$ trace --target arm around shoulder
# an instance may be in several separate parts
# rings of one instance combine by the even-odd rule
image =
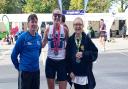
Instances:
[[[44,37],[42,41],[42,48],[44,48],[48,41],[48,35],[49,29],[47,28],[44,33]]]
[[[64,26],[65,37],[67,41],[69,37],[69,31],[68,27]]]

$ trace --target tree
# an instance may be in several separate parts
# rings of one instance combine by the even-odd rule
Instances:
[[[6,9],[5,11],[5,7],[7,6],[6,0],[0,0],[0,13],[5,13]]]
[[[7,13],[20,13],[21,12],[20,7],[21,9],[20,4],[21,3],[17,0],[5,0],[7,1],[7,5],[6,10],[7,8]]]
[[[110,1],[111,0],[89,0],[87,7],[87,12],[92,13],[96,13],[107,12],[110,6],[111,6]]]
[[[20,4],[18,0],[0,0],[0,13],[7,13],[5,14],[14,13],[18,13],[19,10],[18,9],[20,8]]]
[[[37,2],[39,1],[32,0],[28,0],[25,2],[27,3],[23,5],[22,11],[23,13],[36,12],[36,11],[34,10],[36,5],[37,3],[39,7],[40,5],[41,4]]]
[[[22,13],[20,12],[24,13],[28,13],[32,12],[39,13],[51,13],[53,10],[54,9],[58,7],[58,3],[57,0],[0,0],[0,13]],[[121,2],[121,12],[125,11],[125,7],[127,6],[128,0],[89,0],[87,7],[87,12],[93,13],[102,12],[107,12],[110,6],[114,3],[118,3],[120,4]],[[84,0],[62,0],[62,4],[63,10],[79,10],[84,9]]]
[[[79,10],[84,9],[84,0],[71,0],[70,3],[69,9],[72,10]]]
[[[34,12],[37,13],[51,13],[54,8],[56,8],[57,4],[57,1],[55,0],[26,0],[26,3],[23,7],[23,12],[26,13]]]
[[[70,2],[72,0],[62,0],[62,4],[63,10],[69,10]]]
[[[118,7],[119,11],[120,12],[124,12],[126,9],[128,5],[128,0],[111,0],[111,4],[116,3],[121,6],[120,7],[119,9]]]
[[[46,0],[42,0],[42,5],[41,9],[42,7],[42,12],[45,13],[52,13],[52,11],[56,8],[58,8],[57,0]],[[43,2],[45,1],[45,3]]]

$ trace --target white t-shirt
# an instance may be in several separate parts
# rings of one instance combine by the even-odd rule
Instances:
[[[84,85],[88,84],[88,81],[87,76],[75,76],[75,78],[76,79],[72,80],[72,82],[80,85]]]
[[[55,55],[54,52],[54,48],[53,35],[53,25],[50,25],[48,35],[48,57],[52,59],[59,60],[65,59],[65,44],[66,42],[64,29],[63,25],[60,25],[60,40],[59,43],[60,41],[59,45],[58,50],[59,48],[58,53],[58,55]],[[56,33],[57,33],[57,32],[56,31]]]

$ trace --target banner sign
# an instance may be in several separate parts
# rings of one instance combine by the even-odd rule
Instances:
[[[84,15],[85,11],[83,10],[63,10],[63,12],[62,13],[66,15]]]

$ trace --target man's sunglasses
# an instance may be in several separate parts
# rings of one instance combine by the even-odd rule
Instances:
[[[62,15],[60,14],[55,14],[54,12],[53,16],[56,17],[60,18]]]

